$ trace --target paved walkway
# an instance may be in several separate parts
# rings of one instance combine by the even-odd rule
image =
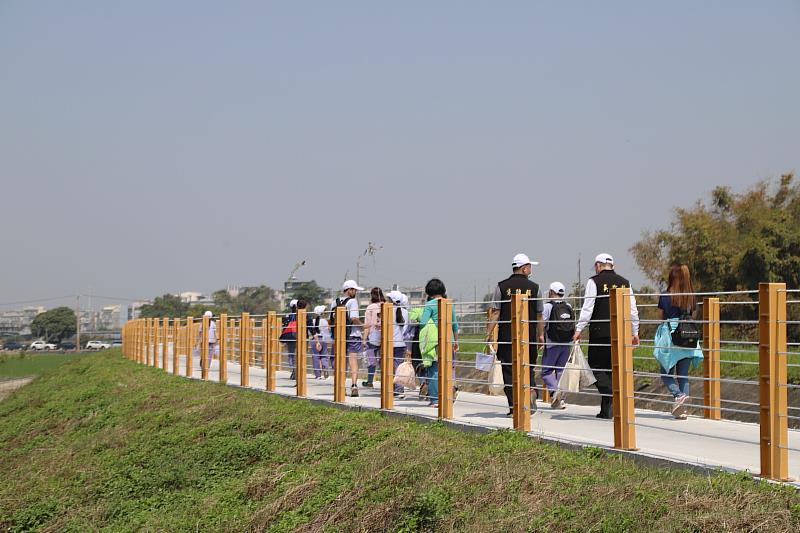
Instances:
[[[664,412],[636,409],[636,437],[640,455],[706,467],[743,470],[757,475],[760,471],[759,446],[759,425],[734,421],[714,421],[692,416],[685,420],[676,420]],[[538,402],[538,411],[532,415],[530,435],[566,443],[613,448],[613,421],[594,418],[598,407],[575,405],[568,405],[567,410],[552,410],[543,402]],[[460,392],[454,406],[453,422],[490,428],[512,428],[512,419],[506,415],[508,410],[505,398],[475,393]],[[402,400],[395,400],[394,412],[426,417],[437,418],[437,410],[418,399],[415,391]],[[792,484],[800,488],[800,431],[789,430],[789,474],[795,480]],[[307,382],[307,398],[333,402],[333,378],[315,380],[311,374]],[[360,388],[360,396],[356,398],[347,397],[346,403],[368,408],[380,409],[380,390]],[[289,371],[278,371],[276,394],[295,397],[294,381],[289,381]],[[250,367],[250,388],[264,390],[266,381],[264,368]],[[241,377],[239,365],[228,362],[228,384],[239,385]],[[218,361],[214,361],[209,372],[209,381],[219,381]],[[193,378],[200,379],[200,360],[196,357],[193,362]],[[185,376],[185,362],[181,356],[179,372]]]

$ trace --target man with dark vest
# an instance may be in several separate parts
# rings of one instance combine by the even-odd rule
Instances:
[[[610,304],[610,291],[615,288],[628,288],[630,292],[630,301],[633,337],[631,342],[634,346],[639,344],[639,316],[633,291],[628,280],[615,273],[613,256],[602,252],[595,259],[595,267],[596,275],[589,279],[586,284],[583,306],[577,323],[574,338],[576,342],[580,340],[583,329],[589,324],[590,341],[588,353],[588,361],[595,375],[597,389],[602,396],[600,412],[596,418],[612,419],[612,395]]]
[[[514,256],[512,263],[512,276],[498,283],[490,303],[491,311],[489,318],[486,337],[489,343],[494,327],[498,327],[498,341],[497,356],[502,365],[503,380],[505,385],[504,389],[510,409],[508,415],[513,415],[513,410],[511,338],[511,306],[510,299],[513,294],[521,294],[531,298],[528,302],[529,309],[530,375],[530,383],[533,394],[531,402],[531,409],[536,410],[536,394],[534,388],[534,373],[538,352],[538,346],[544,342],[544,332],[542,318],[543,303],[538,284],[528,279],[531,273],[532,265],[538,265],[538,262],[532,262],[527,255],[521,253]]]

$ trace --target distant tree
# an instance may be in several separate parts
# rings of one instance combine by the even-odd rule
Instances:
[[[189,308],[189,304],[181,301],[180,297],[170,294],[165,294],[162,296],[156,297],[152,304],[146,304],[140,307],[140,316],[144,318],[169,317],[169,318],[178,317],[185,317]]]
[[[675,208],[675,217],[670,228],[644,232],[641,239],[630,250],[640,268],[650,280],[657,284],[664,279],[672,263],[686,263],[692,272],[696,290],[714,291],[752,289],[757,288],[759,282],[785,282],[792,287],[800,287],[800,186],[794,182],[794,173],[782,175],[775,189],[766,181],[762,181],[743,193],[733,193],[729,187],[718,187],[713,191],[709,202],[698,201],[692,208]]]
[[[302,283],[296,286],[292,292],[291,297],[297,299],[303,299],[307,301],[310,307],[317,305],[322,304],[325,299],[328,295],[328,291],[317,284],[315,280]]]
[[[59,342],[63,339],[71,336],[76,333],[76,315],[73,309],[62,306],[47,311],[36,316],[31,323],[31,331],[34,336],[42,338],[49,342],[52,341]]]

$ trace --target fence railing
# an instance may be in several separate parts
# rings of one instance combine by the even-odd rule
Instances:
[[[799,344],[787,341],[787,327],[800,325],[798,321],[787,320],[787,305],[800,303],[786,297],[793,292],[780,283],[762,283],[757,291],[749,291],[754,300],[726,300],[730,293],[702,294],[701,314],[703,363],[702,376],[689,376],[690,380],[703,382],[702,403],[686,404],[702,410],[704,418],[718,421],[725,412],[757,415],[760,427],[760,460],[762,477],[778,480],[788,480],[788,419],[800,419],[790,414],[788,403],[788,389],[799,387],[788,383],[789,356],[800,355]],[[200,379],[209,380],[211,360],[218,360],[218,380],[226,384],[232,379],[249,388],[251,368],[264,369],[264,390],[275,392],[278,385],[277,371],[292,371],[296,396],[307,397],[309,372],[320,372],[317,359],[310,368],[306,309],[297,309],[296,339],[280,340],[285,314],[271,312],[259,315],[173,318],[149,318],[129,321],[122,330],[124,356],[139,363],[194,377],[193,361],[199,356]],[[634,322],[646,332],[648,324],[661,323],[661,319],[632,318],[630,289],[612,289],[609,295],[611,368],[594,370],[611,372],[611,393],[613,413],[614,447],[625,450],[636,450],[636,401],[649,405],[672,404],[657,393],[636,392],[635,380],[663,376],[642,366],[633,343]],[[499,364],[511,369],[511,402],[514,429],[527,432],[531,430],[532,390],[542,391],[540,397],[548,401],[548,386],[540,387],[531,382],[533,370],[540,372],[553,367],[536,362],[540,338],[531,338],[531,331],[539,316],[530,316],[531,303],[539,299],[517,294],[502,302],[487,302],[490,307],[510,306],[510,319],[493,321],[510,327],[510,340],[498,340],[496,327],[488,343],[510,346],[510,360]],[[434,404],[438,417],[451,420],[459,386],[481,386],[487,384],[484,377],[469,376],[471,362],[458,358],[454,349],[459,341],[452,316],[461,315],[460,328],[491,331],[492,320],[482,312],[453,313],[454,308],[466,309],[466,304],[440,298],[436,303],[438,314],[436,360],[439,373],[419,377],[430,387],[435,378],[439,394]],[[394,305],[381,303],[380,346],[376,353],[380,364],[380,408],[393,410],[396,396],[393,384],[398,355],[394,348]],[[349,361],[345,308],[337,307],[335,311],[328,367],[332,372],[333,402],[345,403]],[[727,400],[722,396],[722,383],[758,387],[758,402]],[[720,370],[722,365],[757,365],[757,380],[725,378]],[[729,319],[722,316],[722,307],[735,309],[758,306],[753,319]],[[723,325],[754,332],[755,338],[724,339],[720,330]],[[738,352],[754,355],[753,360],[724,360],[721,354]],[[645,300],[657,295],[635,295],[640,311],[656,306]],[[641,346],[654,346],[656,339],[642,333]],[[582,345],[609,347],[608,343],[590,340]],[[405,339],[407,352],[420,340]],[[582,390],[580,394],[602,397],[600,392]],[[481,345],[485,342],[483,337],[471,343]],[[316,348],[312,357],[321,358]]]

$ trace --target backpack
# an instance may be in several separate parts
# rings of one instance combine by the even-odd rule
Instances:
[[[293,313],[284,318],[283,328],[279,340],[284,341],[296,340],[297,324],[297,319],[296,314]]]
[[[696,322],[692,320],[692,315],[691,311],[687,310],[683,312],[676,328],[671,334],[673,345],[678,347],[687,348],[696,348],[701,336]]]
[[[317,316],[313,318],[312,326],[310,329],[310,336],[312,337],[320,334],[320,330],[319,326],[321,318],[320,316]]]
[[[575,333],[574,314],[572,307],[567,303],[563,301],[553,301],[549,317],[547,331],[547,335],[550,340],[559,343],[566,343],[571,341]]]
[[[334,306],[331,311],[329,323],[329,326],[331,334],[331,338],[335,340],[336,322],[336,309],[340,307],[346,307],[347,302],[352,299],[349,297],[342,299],[338,297],[334,301]],[[345,315],[346,319],[345,327],[346,331],[346,337],[349,336],[349,327],[351,323],[351,320],[348,313],[346,311]]]

